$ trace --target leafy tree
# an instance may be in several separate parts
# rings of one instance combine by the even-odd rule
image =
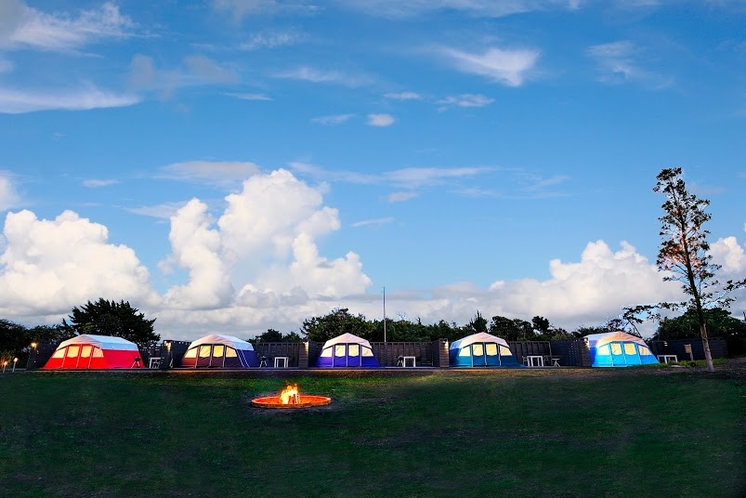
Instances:
[[[487,332],[488,330],[488,323],[487,321],[478,310],[475,317],[471,319],[469,323],[465,327],[470,334],[474,333]]]
[[[519,319],[511,319],[500,316],[493,316],[489,326],[489,332],[508,341],[531,340],[535,339],[535,335],[533,327],[531,323],[527,321]]]
[[[738,282],[729,281],[723,286],[714,278],[720,266],[713,263],[707,238],[709,231],[703,227],[712,217],[705,210],[710,203],[707,199],[700,199],[688,191],[680,168],[665,168],[658,175],[654,192],[663,194],[666,199],[662,206],[664,213],[659,219],[661,226],[660,234],[662,241],[656,261],[658,268],[665,273],[663,280],[681,282],[683,292],[690,297],[686,301],[639,306],[625,309],[625,315],[645,314],[649,317],[659,318],[661,309],[675,310],[682,309],[690,310],[697,319],[697,323],[704,350],[708,371],[715,371],[709,346],[706,309],[715,306],[727,308],[734,299],[727,296],[731,291],[746,284],[746,280]]]
[[[82,308],[74,307],[68,317],[70,321],[69,325],[63,318],[63,329],[71,330],[78,334],[94,334],[120,337],[135,343],[141,348],[146,348],[160,340],[160,335],[154,332],[154,325],[155,319],[149,320],[145,318],[143,313],[138,313],[138,309],[131,306],[128,302],[122,301],[118,303],[101,298],[95,302],[88,301]]]
[[[372,323],[366,320],[362,313],[355,316],[349,313],[349,309],[345,308],[339,308],[322,317],[314,317],[304,320],[301,329],[301,333],[305,339],[320,342],[324,342],[339,335],[346,333],[351,333],[357,336],[370,340],[373,334],[373,330]]]
[[[740,320],[732,316],[728,310],[718,307],[704,310],[709,335],[726,338],[730,355],[738,355],[746,352],[746,321]],[[674,318],[664,318],[660,323],[656,332],[652,338],[656,340],[667,340],[695,338],[699,336],[699,323],[694,309],[689,309],[683,314]]]
[[[295,332],[289,332],[288,334],[284,334],[274,329],[269,328],[265,333],[259,335],[254,338],[249,340],[252,344],[256,344],[258,342],[301,342],[302,338]]]

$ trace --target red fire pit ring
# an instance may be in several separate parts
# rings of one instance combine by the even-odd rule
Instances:
[[[312,395],[297,395],[295,402],[283,404],[280,398],[275,395],[255,398],[251,401],[251,405],[259,408],[276,409],[295,409],[329,405],[331,402],[331,397]]]

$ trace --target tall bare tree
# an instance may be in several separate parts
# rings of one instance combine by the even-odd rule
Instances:
[[[661,303],[657,306],[669,309],[688,309],[693,311],[697,318],[708,371],[713,372],[714,368],[709,343],[705,309],[714,304],[726,307],[734,300],[727,296],[730,291],[744,285],[745,281],[737,282],[728,281],[725,285],[721,285],[714,277],[721,266],[713,263],[707,238],[709,231],[703,227],[712,217],[705,210],[710,203],[707,199],[700,199],[688,191],[680,168],[665,168],[657,175],[657,183],[653,190],[664,195],[666,199],[662,206],[664,213],[659,219],[661,226],[660,234],[662,241],[656,262],[659,269],[666,272],[663,280],[681,282],[684,293],[690,296],[688,300],[677,303]]]

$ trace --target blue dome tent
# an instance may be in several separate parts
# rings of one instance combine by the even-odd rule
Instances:
[[[449,349],[449,366],[454,367],[519,367],[521,366],[516,359],[505,340],[487,333],[483,332],[467,336],[452,343]]]
[[[319,357],[316,363],[316,367],[327,368],[346,368],[350,367],[377,368],[381,366],[374,354],[369,341],[349,333],[345,333],[325,342]]]
[[[210,334],[192,342],[181,360],[181,366],[189,368],[247,368],[259,366],[256,354],[251,344],[236,337],[218,334]]]
[[[643,339],[623,332],[618,331],[605,333],[588,335],[584,338],[589,349],[591,361],[591,367],[621,367],[659,363]]]

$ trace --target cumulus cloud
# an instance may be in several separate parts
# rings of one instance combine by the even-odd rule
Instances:
[[[67,312],[74,306],[99,297],[133,300],[152,306],[159,300],[149,284],[149,272],[140,262],[132,249],[124,245],[115,245],[108,242],[108,231],[106,227],[79,216],[72,211],[65,211],[53,220],[39,220],[33,212],[25,210],[17,213],[9,213],[6,217],[3,234],[6,240],[5,250],[0,257],[0,311],[4,316],[43,315]]]
[[[525,80],[528,72],[535,66],[540,54],[538,50],[529,49],[507,50],[493,47],[488,49],[483,53],[472,53],[451,48],[443,48],[438,52],[462,72],[483,76],[498,83],[513,87],[521,86]]]
[[[0,113],[17,114],[48,110],[69,110],[73,111],[130,106],[140,102],[141,98],[135,95],[115,93],[98,89],[94,86],[90,85],[82,89],[70,90],[15,90],[7,88],[0,88]]]
[[[118,6],[109,2],[104,3],[100,7],[88,10],[81,10],[75,13],[46,13],[31,7],[21,0],[3,0],[0,4],[0,48],[13,49],[28,48],[53,51],[66,51],[75,50],[100,39],[109,38],[122,38],[131,35],[134,24],[129,17],[120,13]]]
[[[389,114],[369,114],[368,117],[367,124],[371,126],[380,127],[387,127],[391,125],[395,122],[395,118]]]

